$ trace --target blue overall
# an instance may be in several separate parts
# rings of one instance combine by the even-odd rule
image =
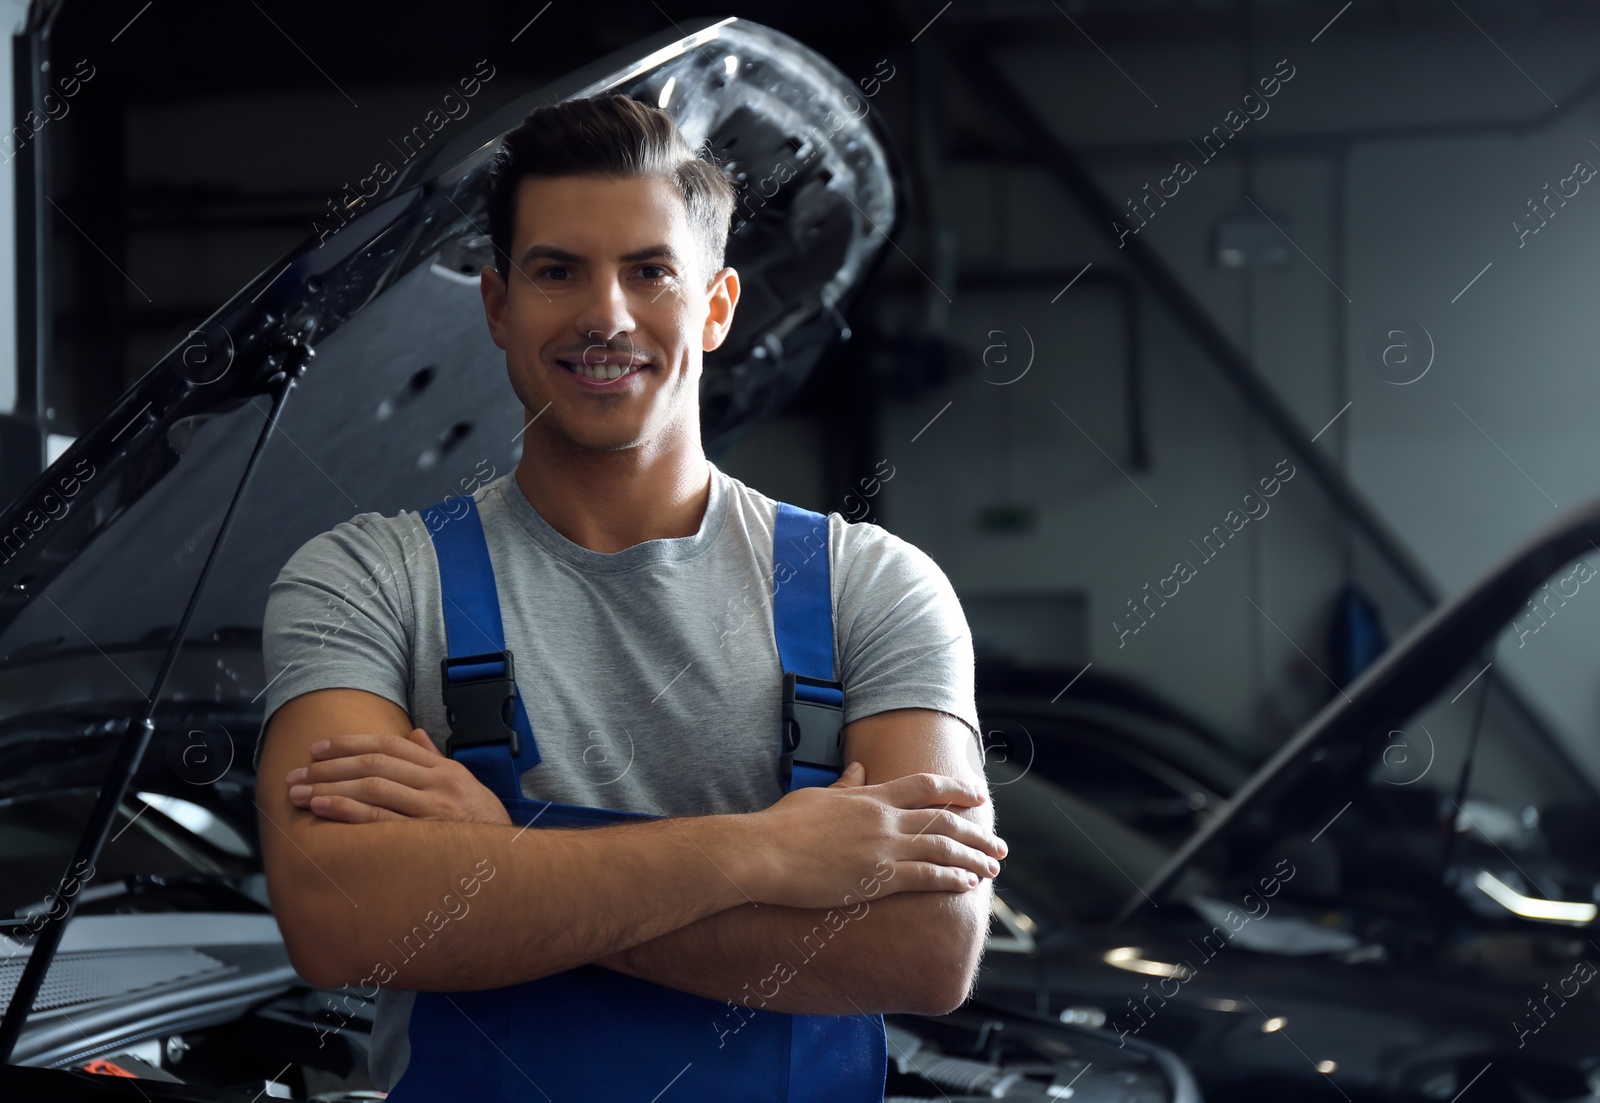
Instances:
[[[410,1058],[405,1073],[389,1094],[390,1103],[512,1099],[580,1103],[598,1100],[674,1103],[882,1103],[886,1084],[886,1038],[881,1015],[792,1014],[731,1005],[588,964],[551,976],[495,989],[449,993],[417,992],[409,1023]],[[524,799],[519,775],[541,761],[505,643],[496,586],[475,500],[461,495],[422,511],[439,561],[448,654],[441,667],[451,730],[449,752],[501,798],[514,825],[560,828],[660,818],[650,814]],[[837,746],[843,699],[842,684],[833,679],[833,624],[828,555],[809,555],[796,571],[778,551],[828,523],[826,516],[779,502],[774,541],[774,621],[783,679],[783,730],[780,734],[780,790],[833,783],[841,772]],[[797,572],[779,582],[779,565]]]

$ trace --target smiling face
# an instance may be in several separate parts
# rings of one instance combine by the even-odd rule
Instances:
[[[527,176],[518,181],[508,280],[488,265],[482,270],[481,289],[491,336],[505,354],[512,388],[534,422],[527,430],[592,452],[643,448],[652,455],[675,448],[700,448],[698,391],[703,352],[720,347],[730,326],[739,291],[737,274],[729,267],[709,277],[702,272],[701,246],[689,224],[684,202],[670,180],[661,177],[617,178],[589,175],[552,178]]]

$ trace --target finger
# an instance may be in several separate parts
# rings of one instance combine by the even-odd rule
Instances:
[[[931,834],[945,835],[983,852],[996,859],[1003,859],[1009,853],[1005,842],[988,829],[957,813],[946,809],[914,809],[900,812],[900,830],[911,835]]]
[[[407,818],[387,809],[377,807],[343,796],[321,796],[312,798],[310,810],[320,818],[332,821],[351,823],[367,823],[385,820],[399,820]]]
[[[425,818],[431,810],[431,804],[422,792],[385,778],[368,776],[346,781],[311,785],[308,792],[302,793],[299,802],[302,807],[313,805],[319,797],[345,798],[378,808],[385,809],[407,818]],[[295,801],[295,790],[291,790],[291,800]]]
[[[941,864],[912,860],[902,860],[894,863],[894,874],[889,878],[884,879],[885,895],[917,891],[966,892],[982,884],[983,879],[968,871]]]
[[[944,835],[929,835],[916,836],[901,853],[907,858],[936,863],[971,872],[981,877],[991,878],[999,874],[999,862],[978,850]]]
[[[293,784],[314,784],[354,780],[363,777],[383,777],[414,789],[428,789],[434,780],[432,768],[400,759],[390,755],[369,753],[314,762],[296,772],[298,776]]]
[[[986,803],[988,796],[985,784],[945,775],[932,773],[916,773],[871,787],[887,803],[903,809],[957,805],[969,807]]]
[[[440,757],[436,752],[430,754],[408,737],[390,733],[341,733],[311,745],[312,761],[324,761],[329,759],[371,753],[387,754],[420,765],[430,765]]]
[[[439,758],[444,757],[426,731],[420,728],[414,728],[409,734],[408,738],[434,757]]]
[[[842,787],[858,787],[864,784],[864,769],[859,762],[852,762],[842,771],[839,780],[829,786],[829,788]]]

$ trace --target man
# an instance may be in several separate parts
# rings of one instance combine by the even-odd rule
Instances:
[[[737,272],[722,265],[734,197],[728,178],[693,152],[666,113],[619,95],[540,108],[505,138],[490,174],[489,225],[497,262],[480,273],[487,322],[527,421],[518,468],[470,494],[489,554],[518,693],[542,757],[517,780],[524,798],[661,817],[582,830],[529,830],[463,763],[443,754],[452,730],[441,700],[447,607],[430,530],[419,513],[361,514],[302,545],[273,583],[265,617],[266,701],[257,783],[268,888],[293,964],[313,984],[379,992],[371,1062],[374,1081],[398,1100],[427,1095],[412,1084],[472,1084],[456,1097],[496,1098],[620,1097],[621,1062],[636,1061],[668,1019],[695,1018],[672,1084],[682,1099],[805,1098],[787,1052],[760,1047],[802,1025],[865,1020],[884,1011],[946,1012],[967,999],[981,953],[1001,843],[978,762],[970,632],[946,577],[924,553],[874,525],[826,518],[836,661],[844,689],[844,771],[836,784],[783,791],[778,782],[780,664],[773,637],[774,502],[711,465],[700,444],[698,390],[703,355],[726,339],[740,292]],[[837,1073],[882,1098],[882,1033],[876,1070]],[[473,1015],[483,993],[527,994]],[[603,1059],[583,1048],[604,1034]],[[825,1044],[805,1061],[828,1064]]]

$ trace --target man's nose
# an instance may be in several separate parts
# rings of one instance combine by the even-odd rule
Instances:
[[[620,333],[631,334],[635,326],[625,291],[618,278],[613,276],[594,281],[576,320],[578,327],[590,340],[607,341]]]

